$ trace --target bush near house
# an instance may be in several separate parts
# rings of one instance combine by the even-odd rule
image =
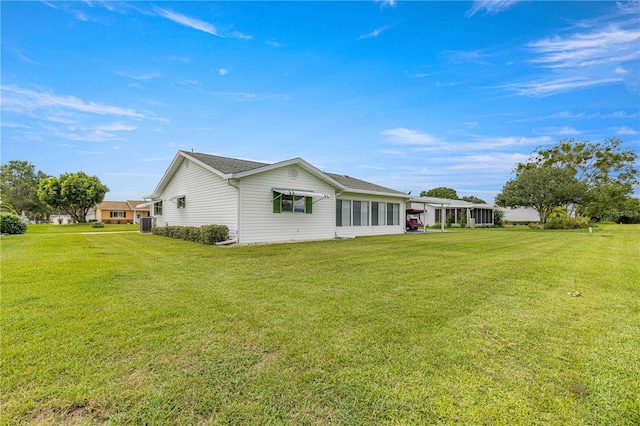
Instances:
[[[228,227],[224,225],[207,225],[200,227],[178,226],[154,227],[151,229],[153,234],[172,238],[195,242],[208,245],[211,245],[228,239]]]
[[[549,220],[547,224],[547,229],[578,229],[587,228],[593,225],[592,221],[587,217],[582,217],[555,217]]]
[[[104,228],[105,224],[103,222],[99,221],[95,221],[91,223],[91,227],[94,228]]]
[[[0,214],[0,233],[5,234],[24,234],[27,228],[27,224],[18,216],[14,214]]]

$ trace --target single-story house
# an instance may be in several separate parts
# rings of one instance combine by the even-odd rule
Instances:
[[[49,216],[49,223],[56,225],[66,224],[70,224],[73,223],[73,219],[70,215],[54,214]]]
[[[540,220],[539,214],[536,210],[531,207],[517,207],[513,208],[507,207],[504,208],[500,207],[496,207],[504,212],[504,221],[506,222],[522,224],[534,223],[538,223]]]
[[[135,224],[139,223],[140,218],[150,216],[150,206],[138,207],[141,204],[145,203],[145,201],[131,200],[125,201],[104,201],[96,205],[94,212],[94,216],[90,219],[109,224]]]
[[[473,203],[461,200],[457,200],[432,197],[416,197],[410,199],[407,205],[407,218],[416,217],[418,222],[424,226],[435,226],[438,222],[444,227],[445,223],[450,220],[453,226],[479,227],[488,226],[492,226],[494,222],[494,216],[493,212],[497,209],[494,205],[486,204]]]
[[[348,176],[324,172],[299,157],[271,164],[179,150],[155,189],[137,208],[150,208],[156,226],[200,226],[210,224],[226,225],[229,229],[230,240],[242,243],[258,243],[315,240],[371,235],[400,234],[405,233],[405,215],[406,203],[412,197],[401,192]]]

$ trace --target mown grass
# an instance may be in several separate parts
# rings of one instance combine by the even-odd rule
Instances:
[[[640,227],[607,225],[591,234],[585,231],[538,231],[525,228],[477,230],[264,246],[211,247],[149,235],[29,232],[21,236],[2,237],[2,424],[587,424],[640,424],[640,306],[638,302]],[[568,295],[577,289],[582,297]]]
[[[92,232],[110,232],[133,231],[140,231],[140,224],[104,224],[104,227],[100,228],[93,228],[91,223],[80,223],[78,224],[56,225],[40,224],[28,225],[27,230],[27,234],[40,234],[44,233],[51,234],[69,233]]]

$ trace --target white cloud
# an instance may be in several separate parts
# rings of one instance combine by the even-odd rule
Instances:
[[[375,2],[379,3],[381,7],[381,8],[390,7],[394,8],[398,5],[397,4],[396,0],[375,0]]]
[[[0,91],[2,91],[2,107],[4,109],[19,113],[32,113],[37,110],[46,109],[44,110],[59,109],[75,112],[79,112],[103,115],[111,115],[128,117],[142,119],[146,119],[145,115],[130,109],[116,106],[102,104],[94,102],[86,102],[73,96],[59,96],[51,93],[26,89],[15,86],[0,86]]]
[[[487,11],[486,13],[494,15],[510,8],[520,0],[475,0],[471,8],[467,11],[466,16],[470,17],[483,10]]]
[[[356,38],[356,40],[360,40],[365,39],[378,37],[381,33],[391,28],[390,24],[382,27],[378,28],[367,34],[361,35]]]
[[[164,9],[156,6],[155,9],[158,15],[172,21],[182,25],[188,27],[213,35],[218,37],[222,37],[214,25],[200,20],[195,18],[188,17],[184,15],[180,14],[168,9]]]
[[[449,144],[432,135],[415,130],[404,128],[395,128],[382,131],[381,135],[386,136],[390,141],[392,143],[396,145],[412,145],[431,148],[444,147]]]
[[[459,141],[453,142],[444,140],[430,134],[414,130],[403,128],[383,130],[380,134],[386,137],[393,145],[404,145],[413,146],[413,152],[430,152],[434,153],[441,152],[463,152],[504,149],[506,148],[534,146],[550,142],[551,139],[547,136],[543,136],[532,138],[515,136],[507,137],[483,137],[477,136],[465,141]]]
[[[542,97],[604,85],[617,84],[624,84],[630,92],[637,92],[639,76],[628,69],[636,69],[640,56],[638,45],[640,41],[640,13],[640,3],[633,3],[628,7],[620,7],[612,13],[576,23],[573,27],[563,31],[562,35],[551,36],[528,43],[527,47],[534,56],[528,61],[542,70],[551,73],[529,81],[509,84],[502,86],[523,96]]]
[[[117,122],[108,125],[104,125],[98,126],[94,129],[104,131],[132,131],[137,129],[137,126],[130,125],[122,122]]]
[[[530,43],[529,47],[540,56],[530,61],[549,68],[572,68],[590,67],[603,64],[616,64],[640,59],[640,50],[637,45],[640,40],[640,31],[631,28],[625,29],[612,24],[608,29],[596,29],[591,32],[573,34],[569,36],[549,38]]]
[[[483,170],[491,172],[502,172],[504,173],[511,172],[517,163],[528,161],[529,156],[518,153],[511,154],[503,153],[494,153],[492,154],[486,154],[463,156],[456,159],[459,164],[446,168],[448,171],[476,171]]]
[[[228,70],[224,68],[220,68],[222,69],[218,69],[220,70],[218,71],[221,76],[224,76],[228,74]]]
[[[252,92],[211,92],[210,94],[214,96],[220,96],[229,97],[236,101],[256,101],[273,100],[271,99],[280,100],[290,100],[291,98],[289,95],[285,94],[254,93]]]
[[[158,71],[146,72],[147,73],[142,72],[120,71],[116,71],[117,75],[135,80],[140,81],[146,81],[151,80],[160,76],[161,75]]]
[[[89,22],[89,18],[85,15],[83,11],[73,11],[72,13],[74,17],[78,20],[85,22]]]
[[[226,30],[222,32],[213,24],[175,12],[169,9],[165,9],[155,6],[155,10],[158,15],[164,18],[172,21],[184,26],[222,38],[230,37],[245,40],[250,40],[253,38],[251,35],[243,33],[239,31],[234,31],[230,32]]]
[[[617,135],[636,135],[639,133],[638,131],[628,127],[624,126],[623,127],[613,128]]]
[[[382,149],[375,152],[386,155],[392,155],[401,157],[405,157],[407,154],[405,151],[399,150]],[[365,168],[365,165],[361,166]]]
[[[12,123],[4,121],[5,122],[0,123],[0,126],[10,128],[30,128],[29,126],[22,124],[16,123]]]
[[[229,34],[230,37],[246,40],[252,40],[253,37],[251,35],[245,34],[241,32],[237,31],[234,31]]]
[[[445,54],[452,63],[457,64],[468,63],[485,64],[484,57],[485,59],[488,55],[482,53],[478,50],[470,51],[463,51],[457,50],[455,51],[448,51],[444,52]]]
[[[275,48],[278,48],[283,47],[283,44],[274,40],[275,39],[272,39],[265,42],[268,46]]]
[[[500,87],[515,91],[518,95],[540,98],[566,92],[598,86],[618,83],[622,82],[622,78],[613,76],[609,77],[591,77],[583,75],[575,75],[571,76],[561,76],[554,78],[544,80],[507,84]]]
[[[197,86],[200,84],[198,80],[186,79],[178,79],[174,81],[176,82],[176,83],[181,85],[190,87]]]
[[[572,127],[566,126],[561,127],[547,127],[540,129],[540,132],[550,134],[561,136],[573,136],[581,134],[581,132]]]

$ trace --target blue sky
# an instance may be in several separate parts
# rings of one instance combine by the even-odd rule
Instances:
[[[636,2],[569,2],[496,0],[483,2],[362,2],[1,2],[1,161],[27,160],[49,175],[80,171],[97,176],[110,187],[107,200],[139,199],[152,191],[179,149],[274,163],[299,156],[326,172],[346,174],[414,194],[439,186],[453,187],[461,195],[475,195],[490,202],[512,175],[514,163],[525,160],[535,148],[565,138],[599,141],[618,136],[628,148],[640,150],[640,4]]]

